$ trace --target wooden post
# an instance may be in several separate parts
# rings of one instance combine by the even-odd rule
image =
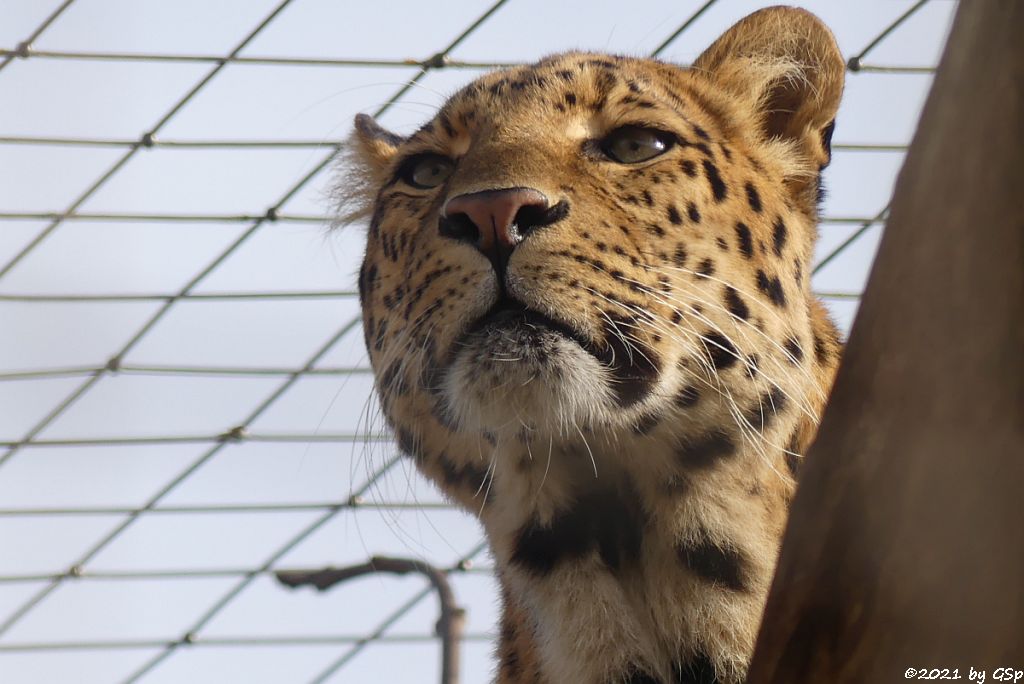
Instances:
[[[748,684],[855,683],[899,682],[933,668],[970,682],[970,669],[986,671],[985,682],[998,681],[997,667],[1024,670],[1024,3],[1020,0],[962,1],[924,114],[898,182],[887,230],[817,439],[807,459],[749,677]]]

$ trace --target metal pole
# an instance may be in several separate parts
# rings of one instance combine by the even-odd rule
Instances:
[[[341,568],[328,567],[318,570],[285,570],[274,573],[279,582],[291,588],[312,585],[319,591],[326,591],[338,583],[362,575],[380,573],[403,574],[416,572],[426,576],[439,596],[440,616],[436,625],[436,632],[442,642],[441,684],[460,684],[460,646],[465,620],[465,611],[456,605],[454,595],[446,573],[442,570],[419,560],[374,556],[367,563]]]

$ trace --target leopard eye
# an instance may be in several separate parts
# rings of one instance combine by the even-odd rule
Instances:
[[[670,134],[655,129],[632,126],[624,126],[613,131],[600,142],[600,146],[605,155],[618,163],[631,164],[646,161],[662,154],[672,147],[674,139]]]
[[[426,189],[437,187],[447,180],[453,171],[455,166],[451,159],[437,154],[423,154],[408,159],[402,166],[399,172],[399,177],[407,183],[417,188]]]

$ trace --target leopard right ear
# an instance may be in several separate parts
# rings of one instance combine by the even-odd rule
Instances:
[[[338,167],[339,175],[331,194],[334,206],[332,226],[336,228],[367,218],[370,214],[373,200],[380,188],[387,180],[391,165],[404,139],[380,126],[372,117],[364,114],[357,114],[354,121],[355,130],[348,143],[343,149]]]
[[[371,116],[361,113],[356,115],[354,122],[355,129],[353,153],[358,159],[374,177],[383,175],[389,167],[398,149],[405,142],[404,138],[384,128]]]

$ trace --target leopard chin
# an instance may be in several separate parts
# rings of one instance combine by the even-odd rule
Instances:
[[[454,357],[444,374],[441,386],[448,413],[463,428],[500,434],[518,434],[525,430],[535,434],[560,435],[573,434],[578,428],[606,422],[616,406],[607,369],[570,334],[539,316],[504,310],[495,315],[487,316],[458,342]]]

